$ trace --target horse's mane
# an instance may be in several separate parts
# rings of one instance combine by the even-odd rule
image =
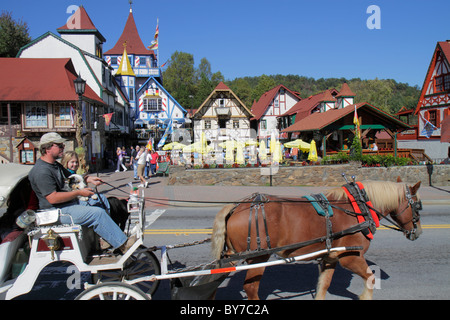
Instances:
[[[399,183],[387,181],[363,181],[362,183],[367,194],[374,207],[383,212],[395,210],[398,207],[400,202],[404,201],[405,197],[405,191],[406,185],[403,183]],[[337,200],[347,198],[346,194],[342,187],[329,190],[326,194],[328,199],[333,198]]]

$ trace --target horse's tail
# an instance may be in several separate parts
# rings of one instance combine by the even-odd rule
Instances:
[[[230,204],[223,207],[218,213],[215,218],[214,222],[212,235],[211,239],[212,245],[212,256],[216,259],[220,259],[221,253],[224,248],[226,231],[226,217],[234,207],[234,204]]]

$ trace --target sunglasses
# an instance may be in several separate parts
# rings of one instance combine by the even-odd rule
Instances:
[[[65,147],[64,143],[55,143],[52,145],[54,145],[60,148],[61,149],[63,149]]]

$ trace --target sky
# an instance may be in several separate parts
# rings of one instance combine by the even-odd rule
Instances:
[[[450,39],[450,23],[448,17],[450,0],[339,0],[271,0],[133,0],[133,14],[141,38],[146,46],[150,45],[159,18],[159,64],[166,62],[175,51],[190,53],[194,56],[196,68],[203,57],[209,60],[213,72],[220,71],[228,81],[238,77],[283,74],[290,74],[315,78],[332,78],[391,79],[421,88],[437,42]],[[56,29],[64,25],[72,13],[72,6],[83,5],[94,24],[107,40],[103,48],[105,52],[113,47],[123,31],[129,12],[130,5],[128,0],[15,0],[1,3],[0,9],[11,12],[15,20],[21,19],[28,24],[30,36],[34,39],[49,31],[57,34]]]

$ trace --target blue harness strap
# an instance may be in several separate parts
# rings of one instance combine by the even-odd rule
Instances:
[[[316,194],[304,196],[302,197],[305,198],[311,203],[318,214],[325,217],[326,215],[326,211],[324,210],[328,210],[328,213],[329,217],[333,217],[333,212],[332,208],[327,199],[323,193],[319,193],[321,194]]]

